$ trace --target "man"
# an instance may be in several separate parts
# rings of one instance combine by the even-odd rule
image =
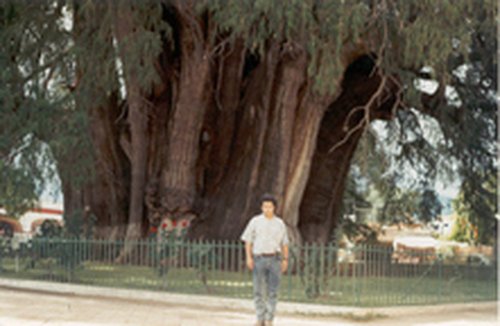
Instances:
[[[246,227],[241,237],[245,243],[246,261],[247,267],[253,271],[253,277],[254,297],[257,319],[256,326],[272,326],[277,300],[277,295],[280,282],[281,274],[287,270],[289,253],[288,247],[289,241],[287,234],[286,227],[282,219],[274,215],[277,204],[276,200],[272,195],[265,194],[260,201],[262,213],[252,218]],[[263,298],[265,293],[268,298]]]

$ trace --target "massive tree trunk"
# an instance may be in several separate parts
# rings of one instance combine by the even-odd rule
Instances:
[[[287,57],[281,57],[277,64],[272,60],[275,55],[271,47],[265,60],[261,60],[250,76],[248,83],[250,91],[259,91],[259,106],[248,105],[248,96],[252,96],[251,92],[244,92],[241,121],[234,135],[221,135],[235,141],[225,176],[218,179],[214,189],[204,194],[207,206],[191,233],[191,237],[226,238],[237,238],[248,219],[259,210],[258,197],[265,192],[273,193],[279,200],[278,213],[283,216],[295,241],[327,241],[339,215],[345,181],[352,156],[362,133],[372,119],[389,119],[396,99],[397,88],[378,72],[374,71],[374,62],[367,56],[363,56],[349,67],[342,82],[342,91],[334,102],[330,103],[332,96],[315,96],[310,90],[305,74],[305,55],[299,51],[291,51]],[[271,78],[263,78],[264,71],[273,73]],[[251,83],[257,81],[261,90]],[[244,114],[253,114],[251,119]]]
[[[164,219],[195,218],[188,233],[190,238],[237,239],[247,221],[260,210],[258,199],[265,192],[273,193],[279,201],[277,213],[283,217],[294,241],[327,241],[339,217],[344,185],[351,159],[361,135],[372,119],[390,117],[398,95],[398,88],[376,68],[368,55],[351,57],[343,79],[331,82],[341,86],[325,95],[317,95],[308,71],[311,56],[300,44],[269,40],[261,52],[251,52],[243,39],[229,39],[214,26],[209,14],[197,15],[192,3],[178,1],[165,8],[164,18],[173,29],[174,37],[163,40],[164,49],[155,65],[161,81],[149,88],[140,83],[127,59],[129,49],[126,40],[135,33],[130,8],[123,6],[117,7],[115,29],[117,46],[125,71],[127,126],[116,126],[119,108],[113,100],[108,108],[90,110],[91,134],[96,154],[97,179],[90,187],[90,191],[101,195],[90,202],[92,213],[98,217],[98,225],[112,227],[107,231],[114,237],[125,236],[128,240],[144,236],[149,225],[157,225]],[[127,222],[126,232],[116,226]]]

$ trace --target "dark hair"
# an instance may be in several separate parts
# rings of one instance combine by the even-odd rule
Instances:
[[[272,202],[275,207],[277,206],[277,202],[276,198],[272,195],[268,193],[262,195],[260,202],[261,206],[264,202]]]

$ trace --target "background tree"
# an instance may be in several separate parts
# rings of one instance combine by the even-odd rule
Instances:
[[[457,200],[476,214],[476,219],[488,226],[483,228],[483,235],[487,234],[489,239],[495,239],[496,223],[494,216],[497,194],[496,188],[491,185],[497,184],[497,102],[495,98],[497,91],[497,57],[491,55],[497,48],[495,22],[487,19],[480,19],[469,32],[471,42],[465,55],[454,50],[447,61],[447,78],[440,80],[434,77],[435,73],[430,66],[416,74],[414,83],[408,85],[407,97],[417,97],[416,102],[421,104],[398,112],[395,119],[387,123],[378,124],[377,128],[369,128],[362,139],[352,166],[362,172],[362,176],[381,193],[392,192],[398,187],[406,187],[421,195],[426,193],[432,197],[437,198],[433,193],[436,181],[447,183],[459,183],[461,191]],[[432,200],[434,207],[438,208],[438,201]],[[479,17],[484,17],[485,12],[478,11]]]
[[[462,215],[457,215],[454,226],[453,227],[449,239],[460,242],[473,244],[475,242],[474,235],[474,231],[472,226],[468,220],[468,218]]]
[[[495,233],[496,221],[493,217],[497,207],[496,203],[497,199],[496,194],[496,176],[490,173],[483,185],[472,184],[472,180],[468,180],[462,184],[462,187],[458,197],[453,201],[454,210],[461,220],[460,225],[457,230],[457,236],[464,237],[464,230],[470,231],[469,241],[477,243],[490,245],[495,244],[496,232]]]

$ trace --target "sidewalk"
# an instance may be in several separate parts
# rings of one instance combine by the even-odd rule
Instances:
[[[253,321],[253,304],[251,300],[177,294],[162,292],[143,291],[32,281],[0,279],[0,326],[23,325],[166,325],[251,325]],[[480,326],[499,325],[497,317],[498,302],[425,306],[416,306],[381,308],[365,308],[330,306],[279,302],[276,326],[313,325],[321,326],[332,325],[357,325],[361,324],[378,325],[474,325]],[[12,305],[6,307],[7,302]]]

